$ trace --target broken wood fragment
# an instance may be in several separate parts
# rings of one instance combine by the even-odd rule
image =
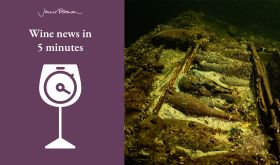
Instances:
[[[274,136],[276,145],[277,145],[278,155],[279,157],[280,151],[280,140],[279,127],[279,123],[273,105],[275,104],[277,109],[279,109],[279,100],[278,102],[277,98],[275,102],[273,102],[273,96],[272,96],[270,87],[268,79],[266,75],[264,64],[263,64],[258,55],[255,47],[253,43],[251,41],[250,45],[252,53],[253,60],[255,68],[256,80],[255,79],[257,95],[260,109],[265,112],[266,117],[262,118],[262,120],[270,119],[269,123],[269,127],[272,132],[273,136]],[[263,121],[261,122],[265,123],[268,121]],[[267,99],[267,103],[265,99],[265,97]]]
[[[153,111],[153,112],[158,113],[162,105],[167,94],[169,90],[174,84],[179,75],[182,71],[188,71],[193,60],[195,56],[196,51],[201,43],[202,42],[204,42],[204,40],[200,40],[202,41],[197,42],[193,50],[192,47],[189,47],[183,60],[180,65],[180,67],[176,68],[173,75],[171,79],[164,88],[164,92],[163,93],[160,97],[159,100],[156,105]]]

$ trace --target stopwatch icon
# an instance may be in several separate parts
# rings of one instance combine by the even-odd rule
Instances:
[[[74,75],[64,71],[56,71],[52,73],[46,78],[44,85],[44,91],[46,95],[47,98],[53,102],[59,104],[61,104],[69,102],[75,96],[77,89],[77,83],[74,77]]]

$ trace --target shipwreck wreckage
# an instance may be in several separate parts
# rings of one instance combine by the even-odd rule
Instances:
[[[248,33],[228,24],[212,18],[208,18],[202,13],[197,13],[190,11],[175,18],[165,25],[160,25],[154,30],[141,38],[125,50],[125,164],[237,164],[278,164],[280,157],[280,134],[279,130],[280,114],[280,105],[279,101],[280,95],[280,53],[278,49],[280,44],[276,41]]]

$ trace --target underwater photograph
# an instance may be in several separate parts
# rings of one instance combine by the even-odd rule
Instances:
[[[124,123],[125,139],[124,143],[125,165],[201,165],[232,164],[241,165],[262,164],[267,165],[280,163],[280,71],[280,1],[274,0],[134,0],[125,0],[125,84],[125,119]]]

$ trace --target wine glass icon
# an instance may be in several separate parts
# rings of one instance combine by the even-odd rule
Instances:
[[[78,67],[76,64],[44,64],[42,69],[39,86],[39,92],[42,99],[48,104],[55,107],[58,107],[59,111],[59,129],[58,138],[44,147],[47,149],[75,149],[76,147],[72,144],[64,139],[63,140],[62,133],[62,107],[70,106],[76,102],[80,96],[81,92],[81,82]]]

